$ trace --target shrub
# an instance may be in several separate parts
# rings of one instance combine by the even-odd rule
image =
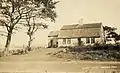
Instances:
[[[72,52],[84,52],[89,50],[85,47],[87,46],[75,46],[77,47],[73,47],[69,50]]]
[[[72,48],[72,46],[61,46],[58,48]]]

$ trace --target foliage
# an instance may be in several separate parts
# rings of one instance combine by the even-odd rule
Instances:
[[[114,40],[115,42],[120,40],[120,34],[116,33],[115,29],[116,30],[118,29],[114,27],[104,26],[105,36],[106,34],[106,41],[108,37],[109,38],[114,38]]]
[[[33,17],[39,18],[38,17],[41,19],[45,19],[45,20],[49,18],[51,21],[55,21],[55,19],[57,16],[55,10],[56,7],[55,6],[57,2],[50,0],[3,0],[5,1],[1,0],[0,1],[0,14],[2,18],[3,16],[3,19],[0,19],[0,25],[6,27],[6,31],[8,32],[4,32],[8,34],[6,35],[7,37],[5,48],[7,48],[4,50],[8,50],[8,48],[10,44],[12,35],[14,31],[19,29],[20,28],[20,24],[25,20]],[[25,16],[29,14],[31,14],[30,16],[29,18],[28,18]],[[34,13],[32,14],[30,13]]]
[[[29,37],[28,46],[29,50],[31,48],[31,44],[32,42],[35,38],[33,36],[38,29],[41,29],[41,27],[46,28],[48,28],[48,24],[47,26],[46,24],[42,22],[43,20],[50,19],[52,22],[56,20],[55,19],[57,16],[54,9],[55,9],[55,4],[58,2],[54,2],[51,0],[46,0],[45,4],[46,2],[46,4],[41,7],[42,6],[37,6],[40,7],[36,9],[38,10],[32,11],[26,14],[26,21],[23,23],[21,24],[25,24],[24,25],[27,29],[27,34]],[[35,20],[37,20],[38,18],[39,22]],[[35,17],[32,16],[33,14],[34,16]],[[33,8],[35,8],[34,6]],[[39,17],[38,15],[39,13]]]
[[[92,45],[86,46],[81,46],[83,47],[80,46],[72,47],[66,52],[65,53],[63,52],[62,51],[56,54],[53,54],[51,55],[57,57],[62,58],[74,60],[93,60],[97,61],[95,60],[100,61],[120,61],[120,45],[118,44],[100,44],[98,45],[99,44],[95,45],[91,46]]]

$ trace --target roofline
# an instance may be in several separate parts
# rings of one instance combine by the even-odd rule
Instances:
[[[83,29],[85,27],[81,27],[82,28],[75,28],[63,29],[62,28],[59,30],[66,30],[77,29]],[[91,24],[97,24],[97,21],[96,23],[90,23],[82,24],[82,26],[84,25]],[[103,26],[102,23],[103,22],[98,22],[100,24]],[[101,28],[99,27],[92,27],[93,28]],[[78,24],[71,24],[74,25],[80,25]],[[87,28],[91,28],[91,27],[87,27]]]
[[[70,38],[100,38],[100,36],[94,36],[90,37],[58,37],[58,39]]]
[[[102,22],[96,22],[94,23],[84,23],[87,24],[95,24],[100,23],[102,26]],[[83,23],[83,25],[84,25],[84,24]]]
[[[76,28],[64,29],[59,29],[62,30],[66,30],[77,29],[83,29],[83,27],[81,28]],[[92,27],[93,28],[101,28],[99,27]],[[91,28],[91,27],[87,27],[86,29]],[[85,29],[85,28],[84,27],[84,29]]]
[[[58,37],[58,35],[54,35],[56,36],[47,36],[50,37]]]

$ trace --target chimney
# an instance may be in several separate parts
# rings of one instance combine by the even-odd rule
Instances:
[[[79,21],[79,25],[83,25],[83,19],[82,17]]]

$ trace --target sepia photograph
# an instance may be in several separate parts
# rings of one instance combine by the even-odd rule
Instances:
[[[0,0],[0,73],[120,73],[120,7],[120,0]]]

